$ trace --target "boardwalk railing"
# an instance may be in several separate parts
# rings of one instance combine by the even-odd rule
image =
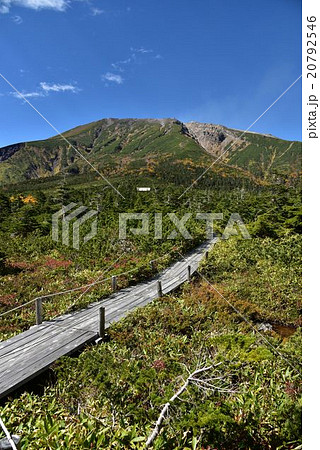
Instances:
[[[186,282],[190,281],[191,276],[197,271],[206,251],[210,249],[215,241],[207,241],[184,257],[171,265],[149,280],[118,290],[110,295],[101,298],[97,301],[80,310],[62,315],[31,328],[7,340],[0,343],[0,398],[5,396],[46,370],[54,362],[62,356],[68,355],[88,344],[102,340],[106,330],[111,324],[120,320],[136,308],[142,307],[156,299],[171,292]],[[41,314],[41,303],[38,296],[37,303],[38,314]],[[55,294],[48,294],[49,298]]]
[[[107,282],[111,282],[111,292],[116,292],[118,287],[118,280],[119,278],[141,270],[141,265],[140,267],[131,269],[127,271],[104,278],[99,280],[99,279],[91,283],[83,285],[73,288],[62,291],[46,294],[34,298],[22,304],[7,311],[0,313],[0,318],[8,315],[24,308],[31,305],[34,305],[35,313],[35,321],[36,325],[40,325],[43,321],[44,316],[43,307],[43,302],[51,298],[68,294],[86,289],[85,293],[95,286],[100,285]],[[156,261],[162,260],[170,255],[174,251],[171,251],[157,258],[151,260],[146,263],[144,267],[150,267],[152,272],[156,272]],[[68,309],[72,308],[76,302],[68,306]],[[113,268],[111,266],[110,270]]]

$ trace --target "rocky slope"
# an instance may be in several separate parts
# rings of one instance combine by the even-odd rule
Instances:
[[[230,146],[230,150],[234,148],[239,148],[244,141],[246,140],[238,139],[237,133],[227,128],[220,125],[211,124],[195,122],[190,122],[185,124],[186,129],[191,137],[192,137],[209,153],[216,157],[220,157],[222,153],[226,151]]]

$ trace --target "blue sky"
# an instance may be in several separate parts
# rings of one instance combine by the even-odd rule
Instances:
[[[222,124],[241,129],[246,129],[301,73],[301,3],[297,0],[160,0],[0,0],[0,71],[58,130],[63,131],[78,125],[106,117],[175,117],[184,121],[192,120]],[[0,78],[0,146],[27,140],[43,139],[56,133],[24,101],[16,97],[13,89]],[[287,139],[301,140],[301,79],[251,130],[269,133]]]

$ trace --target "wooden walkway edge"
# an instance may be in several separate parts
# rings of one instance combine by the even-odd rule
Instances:
[[[158,298],[158,281],[161,281],[163,294],[169,293],[189,279],[188,266],[191,266],[191,275],[197,270],[205,252],[209,250],[217,240],[213,239],[204,243],[183,259],[177,262],[162,272],[154,279],[121,290],[104,299],[94,303],[85,309],[72,313],[63,315],[53,320],[34,326],[6,341],[0,342],[0,398],[4,397],[44,371],[54,362],[62,356],[68,355],[87,344],[96,340],[99,335],[99,308],[104,307],[106,312],[105,316],[106,328],[113,322],[118,321],[135,308],[143,306]]]

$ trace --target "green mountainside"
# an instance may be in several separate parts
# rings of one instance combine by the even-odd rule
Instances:
[[[3,185],[62,174],[76,175],[93,170],[88,162],[106,176],[129,174],[151,174],[157,172],[159,168],[166,169],[175,164],[196,168],[208,168],[218,157],[219,159],[212,169],[214,171],[221,167],[240,168],[244,176],[252,176],[262,180],[276,181],[288,176],[297,177],[301,171],[301,143],[286,141],[267,135],[245,133],[218,125],[194,123],[185,124],[175,119],[103,119],[70,130],[63,133],[64,138],[59,135],[45,140],[14,144],[0,149],[0,184]]]

